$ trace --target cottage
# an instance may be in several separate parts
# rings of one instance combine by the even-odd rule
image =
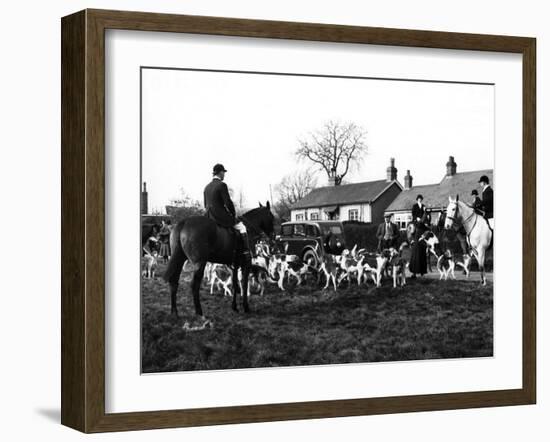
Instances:
[[[380,223],[383,219],[384,211],[403,189],[402,185],[397,180],[397,170],[395,166],[395,161],[392,157],[388,168],[385,180],[372,181],[341,185],[337,185],[334,177],[330,177],[328,186],[317,188],[313,190],[302,199],[295,203],[291,208],[291,221],[312,220],[323,220],[338,219],[342,221],[360,221],[370,223]]]
[[[431,220],[432,224],[437,224],[441,211],[445,210],[449,202],[448,197],[459,195],[459,198],[466,202],[470,203],[472,199],[471,193],[473,189],[477,189],[480,193],[480,187],[478,183],[480,176],[487,175],[493,188],[493,169],[470,171],[457,173],[457,165],[453,156],[450,156],[446,166],[446,172],[444,177],[439,183],[417,186],[413,186],[413,178],[408,169],[404,179],[404,189],[388,206],[384,212],[388,214],[393,214],[393,221],[398,224],[403,230],[412,219],[411,210],[416,201],[417,194],[421,194],[424,199],[423,201],[429,212],[432,212]]]

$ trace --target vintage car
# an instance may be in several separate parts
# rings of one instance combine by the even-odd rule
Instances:
[[[276,238],[276,244],[280,250],[286,250],[287,254],[297,255],[305,262],[311,261],[313,266],[317,266],[324,253],[329,253],[339,255],[345,247],[343,223],[337,221],[294,221],[282,223],[280,234]]]

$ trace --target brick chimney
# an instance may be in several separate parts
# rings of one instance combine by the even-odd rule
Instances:
[[[332,168],[330,174],[328,178],[328,186],[335,186],[339,185],[336,174],[336,169]]]
[[[407,170],[407,174],[404,177],[404,188],[406,189],[410,189],[412,188],[413,178],[410,174],[410,170]]]
[[[387,169],[387,177],[386,181],[389,182],[397,180],[397,170],[395,167],[395,160],[394,158],[390,158],[390,165]]]
[[[147,214],[148,212],[148,194],[146,186],[146,182],[143,182],[143,188],[141,194],[141,214]]]
[[[446,175],[447,177],[454,176],[456,173],[457,169],[457,165],[455,161],[453,156],[449,156],[449,159],[447,163],[446,164]]]

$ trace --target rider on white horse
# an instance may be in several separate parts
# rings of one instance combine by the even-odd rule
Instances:
[[[485,267],[484,269],[486,250],[492,246],[493,231],[487,222],[482,221],[483,217],[474,210],[473,208],[459,200],[458,195],[455,198],[449,197],[449,204],[446,211],[446,215],[444,227],[448,229],[452,227],[456,230],[463,227],[466,233],[466,238],[474,256],[478,261],[482,284],[486,285]]]
[[[479,183],[482,189],[481,200],[481,208],[480,212],[488,222],[491,228],[494,229],[493,201],[493,190],[489,184],[489,179],[486,175],[482,175],[479,180]]]

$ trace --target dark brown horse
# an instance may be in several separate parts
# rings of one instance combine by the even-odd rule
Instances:
[[[242,288],[243,308],[245,312],[249,311],[248,301],[247,284],[250,268],[237,252],[239,235],[230,228],[224,228],[217,225],[214,220],[203,216],[192,216],[180,222],[173,228],[170,239],[172,254],[165,273],[164,278],[170,285],[171,293],[171,313],[177,315],[177,293],[180,275],[184,264],[188,260],[192,268],[191,286],[196,314],[202,316],[203,314],[200,299],[200,288],[205,268],[207,262],[225,264],[233,267],[233,295],[232,308],[237,312],[237,295],[240,290],[240,286],[238,278],[238,269],[241,268],[243,281]],[[242,215],[241,219],[247,228],[250,244],[254,243],[263,233],[271,238],[273,231],[273,215],[268,201],[266,206],[261,206]]]

